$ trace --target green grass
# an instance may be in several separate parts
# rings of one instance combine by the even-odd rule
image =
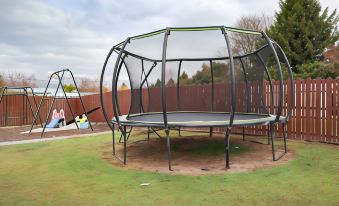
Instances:
[[[295,152],[295,159],[279,167],[264,169],[253,172],[204,176],[186,176],[126,170],[114,167],[101,158],[103,145],[111,142],[109,134],[101,136],[71,139],[59,141],[0,147],[0,205],[295,205],[299,206],[306,205],[339,205],[339,146],[319,144],[307,144],[299,142],[288,142],[289,147]],[[202,151],[209,153],[218,147],[212,144]],[[140,187],[140,183],[149,182],[150,186]]]

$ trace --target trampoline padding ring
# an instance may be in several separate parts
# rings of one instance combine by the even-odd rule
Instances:
[[[168,112],[167,115],[168,126],[171,127],[218,127],[218,126],[222,127],[229,126],[230,118],[230,113],[222,112],[194,112],[186,111],[184,112]],[[164,126],[163,117],[163,113],[159,112],[150,112],[148,113],[143,113],[127,115],[119,116],[119,121],[121,125],[138,126],[155,126],[162,127]],[[233,126],[260,125],[265,125],[276,121],[276,115],[253,113],[235,113],[233,122]],[[113,118],[112,122],[117,124],[117,120]],[[282,120],[286,117],[280,116],[280,121],[284,121]]]

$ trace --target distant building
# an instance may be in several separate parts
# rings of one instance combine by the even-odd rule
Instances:
[[[324,61],[329,62],[335,63],[339,63],[339,44],[328,47],[327,47],[323,55],[324,55]]]
[[[33,88],[34,92],[37,96],[42,96],[44,93],[46,88]],[[66,92],[67,99],[68,98],[79,98],[79,96],[77,92],[76,91],[74,92]],[[49,96],[54,96],[56,92],[56,89],[54,88],[49,88],[46,95]],[[65,96],[61,88],[60,87],[56,95],[56,98],[65,98]],[[82,96],[85,96],[95,94],[95,92],[80,92],[81,97]]]

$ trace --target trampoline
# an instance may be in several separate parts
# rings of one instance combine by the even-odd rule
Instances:
[[[168,128],[187,127],[225,127],[229,126],[230,122],[230,113],[220,112],[168,112],[167,114]],[[119,117],[120,123],[127,126],[140,126],[159,127],[163,127],[163,113],[141,113],[143,114],[124,115]],[[258,125],[264,124],[268,124],[275,121],[276,116],[272,115],[268,115],[255,113],[234,113],[233,126]],[[285,117],[280,116],[280,121],[283,121]],[[117,119],[113,118],[112,122],[117,123]]]
[[[188,127],[197,128],[225,128],[225,167],[230,168],[230,136],[233,128],[262,125],[267,126],[272,148],[272,157],[274,161],[279,159],[287,152],[286,139],[286,126],[291,115],[294,104],[294,89],[293,74],[286,56],[282,48],[263,31],[255,31],[222,26],[211,26],[209,27],[172,27],[144,34],[126,38],[126,40],[113,46],[107,56],[102,70],[100,82],[100,96],[101,106],[105,119],[113,133],[112,143],[113,155],[120,159],[115,150],[114,132],[116,127],[122,132],[124,146],[123,163],[126,164],[126,144],[129,134],[127,127],[143,127],[148,128],[148,137],[150,129],[156,128],[165,130],[167,143],[168,167],[172,170],[170,130]],[[281,124],[283,129],[284,150],[280,157],[275,157],[274,130],[277,124]],[[129,88],[130,100],[121,99],[117,89],[123,84]],[[104,94],[104,81],[107,75],[111,78],[111,91],[108,95]]]

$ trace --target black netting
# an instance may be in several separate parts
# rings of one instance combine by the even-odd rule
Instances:
[[[266,91],[266,100],[268,111],[271,114],[277,114],[278,112],[279,104],[280,100],[279,97],[281,92],[284,92],[280,89],[279,70],[280,70],[278,66],[277,60],[275,59],[274,54],[271,48],[268,45],[262,49],[258,52],[258,56],[261,57],[262,60],[267,69],[267,74],[265,79],[267,84]],[[280,65],[282,65],[280,60],[279,59]]]
[[[221,31],[222,30],[209,30],[207,31],[171,31],[168,38],[167,55],[167,60],[176,59],[189,59],[208,58],[227,57],[228,55],[225,39]]]
[[[161,60],[162,56],[162,49],[163,45],[164,35],[163,33],[155,35],[145,38],[138,39],[132,40],[130,40],[130,43],[126,46],[125,51],[142,57],[151,59],[156,60]]]
[[[124,63],[123,68],[119,74],[118,81],[125,81],[130,90],[130,105],[128,114],[156,112],[163,112],[163,96],[162,86],[165,85],[166,99],[166,111],[187,111],[232,112],[232,84],[231,67],[226,39],[222,29],[198,31],[194,30],[184,31],[171,31],[168,37],[166,53],[165,79],[162,83],[162,62],[164,39],[165,32],[139,39],[133,39],[128,43],[122,56]],[[236,112],[243,113],[276,114],[278,110],[280,90],[278,78],[279,69],[272,50],[260,34],[233,32],[228,31],[229,41],[234,63],[235,93]],[[122,47],[117,48],[118,53]],[[283,69],[287,67],[283,64]]]
[[[182,61],[180,69],[179,78],[179,82],[177,90],[177,100],[178,98],[177,107],[177,111],[211,111],[211,91],[212,87],[211,80],[211,69],[209,61]]]

